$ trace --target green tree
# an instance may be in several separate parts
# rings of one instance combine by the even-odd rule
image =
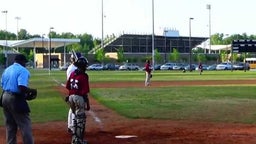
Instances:
[[[161,63],[162,59],[162,57],[160,53],[159,54],[158,49],[155,49],[154,52],[155,56],[154,54],[154,58],[157,64]]]
[[[197,53],[196,56],[198,62],[205,62],[206,61],[206,57],[205,54],[201,53]]]
[[[6,61],[6,57],[5,57],[4,53],[0,53],[0,63],[1,65],[5,65]]]
[[[28,60],[33,61],[34,61],[34,54],[33,50],[30,50],[30,52],[28,56],[27,55],[28,59]]]
[[[238,60],[239,62],[238,58],[238,54],[236,53],[232,53],[234,54],[230,57],[232,57],[232,60],[235,64]]]
[[[223,35],[223,33],[219,34],[221,33],[217,33],[211,36],[211,44],[214,45],[218,45],[222,44],[223,40],[224,33]]]
[[[227,57],[226,52],[227,51],[221,50],[220,55],[220,61],[223,62],[227,61]]]
[[[198,47],[194,49],[192,49],[192,53],[204,53],[204,49],[199,47]]]
[[[79,35],[76,37],[80,39],[80,43],[79,43],[82,47],[81,52],[85,53],[89,53],[87,52],[95,47],[94,40],[92,36],[93,35],[87,34],[81,34],[83,35]]]
[[[117,50],[117,61],[120,62],[124,62],[124,52],[123,47],[121,47],[115,50]]]
[[[62,33],[60,36],[60,38],[65,38],[72,39],[70,38],[75,38],[77,37],[73,34],[69,32],[64,32],[66,33]]]
[[[173,48],[173,52],[171,53],[170,54],[169,58],[172,62],[173,61],[177,62],[180,58],[180,54],[176,48]]]
[[[83,48],[82,50],[82,45],[81,45],[77,43],[70,45],[68,50],[70,51],[73,50],[77,52],[84,53]]]
[[[99,49],[96,53],[95,56],[97,61],[103,63],[104,63],[105,55],[104,50],[103,49]]]

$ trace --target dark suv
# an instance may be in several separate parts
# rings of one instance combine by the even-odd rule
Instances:
[[[233,65],[233,70],[250,70],[250,65],[247,63],[240,62],[238,63]]]

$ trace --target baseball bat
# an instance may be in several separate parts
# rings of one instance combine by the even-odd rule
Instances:
[[[78,58],[75,51],[73,50],[71,51],[74,57],[75,61],[79,60],[78,59]]]

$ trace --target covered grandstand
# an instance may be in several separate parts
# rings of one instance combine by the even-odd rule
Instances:
[[[106,45],[104,45],[104,50],[106,53],[117,52],[118,48],[123,48],[125,54],[126,53],[139,53],[143,54],[152,53],[152,35],[144,35],[128,34],[124,34],[116,38],[112,38],[114,39]],[[190,44],[189,37],[177,36],[154,36],[154,44],[155,49],[157,49],[159,53],[172,53],[174,48],[178,50],[181,53],[189,53],[190,49]],[[208,39],[207,37],[191,37],[191,48],[193,48],[200,44],[204,41]]]

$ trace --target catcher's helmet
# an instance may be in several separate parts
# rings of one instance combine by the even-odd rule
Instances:
[[[75,65],[79,68],[86,68],[88,65],[88,61],[85,57],[81,56],[83,57],[78,58],[78,60],[77,60]]]

